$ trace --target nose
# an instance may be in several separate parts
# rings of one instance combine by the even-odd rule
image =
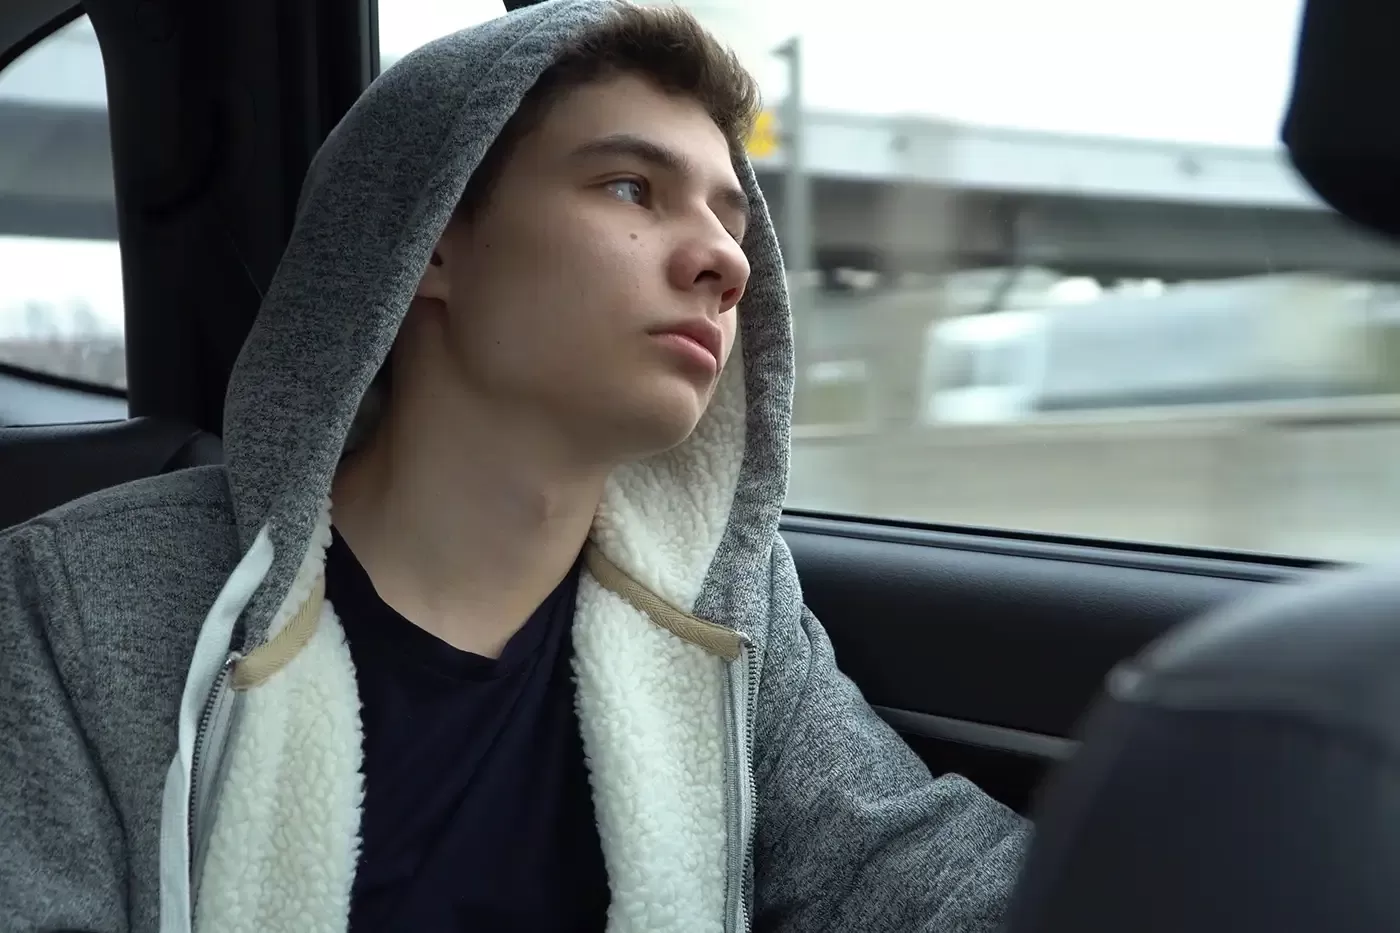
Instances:
[[[750,266],[742,247],[718,221],[712,217],[680,242],[672,252],[668,272],[672,287],[685,292],[702,292],[717,303],[717,312],[722,314],[733,309],[742,298],[750,273]]]

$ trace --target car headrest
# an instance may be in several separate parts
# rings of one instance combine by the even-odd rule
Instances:
[[[221,464],[224,458],[220,439],[178,420],[161,417],[141,417],[128,420],[90,423],[0,427],[0,517],[0,530],[25,521],[75,499],[140,478],[190,467]]]
[[[1400,33],[1400,4],[1371,0],[1312,0],[1306,4],[1299,39],[1293,88],[1282,131],[1282,141],[1296,170],[1324,201],[1352,221],[1392,237],[1400,237],[1400,121],[1395,114],[1395,102],[1400,99],[1400,58],[1395,47]]]
[[[1310,585],[1273,587],[1268,594],[1177,631],[1111,676],[1106,696],[1085,720],[1079,755],[1052,776],[1038,805],[1037,834],[1005,933],[1090,933],[1131,930],[1135,933],[1298,933],[1400,930],[1400,566],[1329,573]]]

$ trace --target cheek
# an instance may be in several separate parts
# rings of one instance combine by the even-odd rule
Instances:
[[[625,235],[619,238],[574,222],[523,226],[493,243],[464,275],[457,340],[469,344],[474,366],[491,371],[493,379],[519,385],[544,380],[572,385],[580,379],[598,380],[597,363],[618,352],[618,331],[632,328],[640,301],[633,255],[637,244]]]
[[[565,217],[551,215],[528,201],[519,211],[501,212],[474,242],[469,261],[461,267],[453,292],[463,306],[475,306],[488,336],[501,340],[523,337],[529,342],[544,343],[557,332],[572,327],[605,260],[596,238]]]
[[[645,231],[642,220],[618,211],[598,212],[565,196],[546,199],[525,198],[506,202],[515,210],[500,209],[481,225],[469,259],[454,286],[454,296],[461,295],[469,315],[471,305],[490,304],[473,312],[484,320],[469,328],[473,337],[496,345],[492,355],[515,358],[511,364],[519,366],[527,356],[532,368],[558,372],[624,352],[622,336],[651,323],[668,308],[658,286],[664,284],[655,271],[663,268],[663,244]],[[725,359],[733,342],[733,313],[720,317],[725,331]]]

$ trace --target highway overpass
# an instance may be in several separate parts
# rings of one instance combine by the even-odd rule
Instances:
[[[1355,231],[1320,205],[1296,178],[1278,151],[1079,137],[951,125],[926,119],[815,112],[804,116],[807,159],[812,185],[813,251],[819,267],[926,271],[959,267],[1034,265],[1098,277],[1153,276],[1171,279],[1297,270],[1330,271],[1377,279],[1400,279],[1400,251]],[[101,67],[94,37],[80,22],[0,74],[0,234],[111,239],[116,234]],[[782,150],[755,163],[774,214],[781,222],[786,176]]]

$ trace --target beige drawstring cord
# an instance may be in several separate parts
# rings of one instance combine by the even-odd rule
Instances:
[[[232,675],[232,684],[235,690],[247,690],[261,685],[292,661],[311,639],[318,625],[324,600],[325,588],[324,575],[317,578],[308,597],[292,618],[276,636],[248,654],[235,665]]]
[[[596,544],[588,542],[584,554],[585,566],[601,586],[617,595],[650,619],[652,623],[685,641],[729,661],[737,660],[741,654],[742,637],[735,631],[684,612],[664,601],[634,579],[609,559]],[[232,684],[235,690],[249,690],[264,683],[289,664],[309,642],[317,629],[325,596],[325,583],[323,575],[316,580],[308,597],[289,622],[276,636],[241,659],[233,669]]]
[[[603,554],[601,549],[591,541],[586,546],[584,556],[586,567],[600,585],[612,592],[649,617],[654,624],[681,639],[729,661],[737,660],[741,654],[742,638],[736,631],[683,612],[661,599],[635,580]]]

